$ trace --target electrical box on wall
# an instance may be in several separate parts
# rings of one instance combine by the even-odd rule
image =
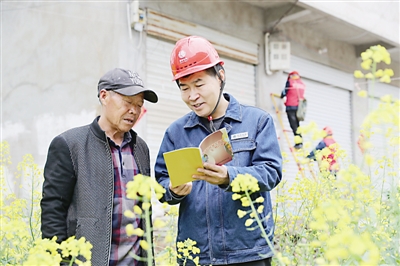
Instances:
[[[139,1],[137,0],[135,0],[130,3],[130,10],[131,28],[133,28],[135,30],[140,32],[143,31],[144,26],[146,22],[145,21],[145,12],[144,10],[139,8]]]
[[[285,70],[290,69],[290,42],[278,42],[274,41],[269,43],[269,69],[273,71],[280,70]]]

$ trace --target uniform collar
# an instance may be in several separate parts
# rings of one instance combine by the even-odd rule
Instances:
[[[96,137],[104,141],[107,141],[106,133],[101,129],[98,123],[100,116],[99,116],[95,118],[91,125],[92,132],[93,132]],[[131,129],[132,130],[130,130],[124,134],[124,140],[128,141],[126,142],[130,142],[133,144],[135,143],[136,137],[137,136],[136,132]]]
[[[225,118],[227,118],[241,122],[242,120],[242,107],[238,101],[231,95],[227,93],[224,93],[223,96],[227,100],[229,101],[228,107],[225,114]],[[189,115],[189,119],[188,120],[184,126],[184,128],[191,128],[202,124],[201,121],[200,117],[195,114],[196,113],[192,111]]]

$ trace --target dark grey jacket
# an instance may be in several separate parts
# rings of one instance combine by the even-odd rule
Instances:
[[[68,130],[54,138],[50,145],[44,171],[43,193],[41,203],[41,229],[43,238],[51,238],[56,235],[59,243],[73,235],[78,239],[83,236],[93,245],[92,252],[92,265],[109,265],[109,260],[112,229],[112,217],[114,182],[114,172],[111,152],[105,132],[98,126],[98,116],[92,124]],[[150,162],[148,145],[131,129],[134,156],[141,174],[150,176]],[[145,228],[145,223],[143,219],[140,227]]]

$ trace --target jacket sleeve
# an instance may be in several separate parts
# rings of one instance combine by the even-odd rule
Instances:
[[[262,115],[257,124],[257,132],[255,138],[256,147],[251,157],[251,161],[250,165],[239,167],[241,166],[228,166],[228,172],[231,183],[238,174],[250,174],[258,180],[260,191],[269,191],[276,187],[280,182],[282,178],[282,158],[280,149],[273,120],[269,113],[265,115]],[[232,187],[228,186],[226,190],[230,191]]]
[[[57,236],[57,242],[63,241],[68,238],[67,227],[67,214],[73,196],[76,180],[73,164],[71,159],[70,152],[65,140],[62,136],[57,136],[51,143],[48,152],[47,159],[44,170],[44,180],[42,192],[41,209],[41,229],[43,238],[52,238],[53,236]]]
[[[316,151],[319,151],[325,148],[326,146],[325,142],[324,141],[320,141],[322,142],[319,142],[313,151],[311,151],[311,153],[306,157],[312,160],[315,160],[316,159],[315,154]]]

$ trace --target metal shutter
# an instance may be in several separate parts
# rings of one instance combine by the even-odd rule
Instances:
[[[172,74],[170,70],[170,54],[173,49],[174,44],[170,42],[148,36],[146,42],[147,80],[147,86],[158,93],[159,99],[159,103],[146,105],[147,110],[146,139],[149,146],[151,157],[151,165],[154,166],[156,157],[165,131],[170,124],[174,121],[190,111],[186,105],[181,99],[180,92],[175,82],[172,81]],[[243,104],[255,105],[255,67],[250,64],[222,57],[226,72],[227,82],[225,87],[225,91],[230,93]]]
[[[373,147],[369,150],[369,154],[372,155],[375,160],[375,164],[370,167],[371,182],[378,190],[383,189],[384,191],[388,191],[392,188],[396,186],[396,178],[386,173],[398,168],[400,163],[398,159],[393,156],[393,154],[398,153],[398,146],[390,146],[390,138],[385,136],[386,132],[389,128],[388,125],[383,124],[379,125],[374,124],[371,130],[371,137],[369,141],[372,143]],[[380,101],[380,97],[389,94],[394,95],[393,91],[397,90],[398,94],[393,97],[399,99],[399,89],[391,85],[382,83],[376,83],[372,92],[376,98],[372,98],[372,103],[368,98],[368,104],[373,103],[370,107],[370,112],[376,110],[382,102]],[[384,158],[385,156],[393,161],[392,167],[380,170],[378,161]],[[396,135],[399,137],[399,128],[394,128],[392,124],[391,128],[394,130],[391,136]],[[379,170],[377,174],[374,171]],[[372,86],[372,84],[368,84],[368,86]],[[368,167],[366,164],[364,167]]]
[[[340,146],[347,151],[347,161],[339,161],[342,166],[352,159],[353,154],[352,147],[351,92],[348,88],[353,85],[351,75],[340,71],[292,56],[292,69],[299,72],[306,87],[305,95],[308,104],[306,118],[300,125],[304,125],[314,121],[320,129],[326,126],[330,126],[333,131],[333,136]],[[282,150],[288,154],[287,161],[284,165],[284,179],[290,183],[293,182],[298,172],[298,168],[291,153],[287,142],[281,130],[279,125],[277,125],[278,129],[279,140]],[[284,106],[281,114],[284,124],[284,129],[289,130],[288,135],[292,145],[294,145],[294,137],[288,122]],[[284,88],[288,73],[284,73],[282,79],[282,89]],[[315,140],[309,149],[310,152],[317,144],[320,140]],[[313,169],[317,174],[318,168],[316,161],[313,165]],[[308,170],[305,166],[306,175]],[[277,99],[278,103],[282,100]],[[304,139],[306,142],[311,140]]]

